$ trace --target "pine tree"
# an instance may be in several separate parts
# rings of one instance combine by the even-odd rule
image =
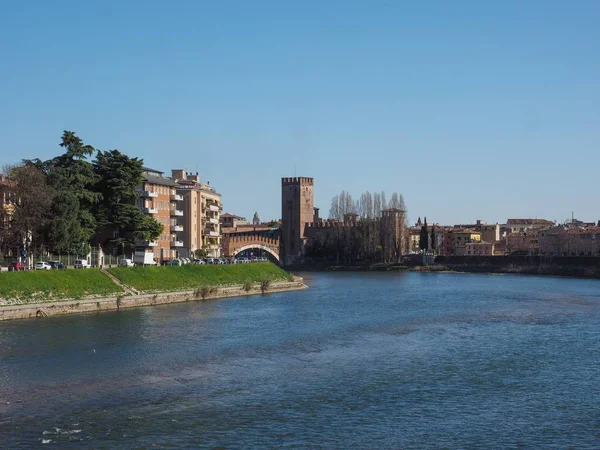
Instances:
[[[117,150],[98,151],[96,158],[93,162],[93,166],[97,181],[96,191],[102,196],[94,211],[99,227],[118,232],[117,237],[102,243],[110,248],[122,248],[129,251],[134,247],[136,238],[147,241],[152,241],[158,238],[162,232],[163,226],[151,217],[144,214],[135,204],[138,197],[137,186],[142,183],[142,172],[143,160],[136,158],[131,158]]]
[[[435,224],[432,225],[431,236],[431,249],[435,252],[437,245],[436,238],[436,233]]]
[[[50,247],[54,251],[60,253],[70,253],[84,255],[89,251],[89,243],[96,230],[96,220],[92,211],[101,196],[93,190],[96,180],[92,164],[86,159],[94,153],[94,147],[84,144],[82,140],[72,132],[64,131],[60,146],[66,149],[65,153],[41,164],[42,168],[48,177],[49,183],[56,193],[52,207],[52,219],[48,225],[47,232]]]

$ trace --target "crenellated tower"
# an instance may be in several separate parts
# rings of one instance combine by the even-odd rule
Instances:
[[[303,248],[305,240],[304,230],[306,225],[312,223],[314,218],[314,182],[313,178],[303,177],[284,177],[282,180],[282,208],[281,217],[282,221],[281,228],[280,261],[285,265],[293,264],[300,261],[303,255]]]

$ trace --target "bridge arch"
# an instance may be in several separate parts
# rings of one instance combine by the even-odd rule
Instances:
[[[276,252],[271,248],[267,246],[260,244],[250,244],[237,248],[233,251],[232,250],[231,256],[236,256],[240,253],[246,250],[255,249],[259,249],[265,251],[271,255],[278,261],[279,261],[279,256],[277,252]]]

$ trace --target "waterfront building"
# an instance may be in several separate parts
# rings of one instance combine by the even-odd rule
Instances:
[[[537,255],[539,252],[539,236],[541,229],[531,228],[523,232],[511,232],[506,238],[506,254]]]
[[[203,226],[203,246],[211,257],[220,257],[221,251],[222,240],[220,228],[220,217],[222,210],[221,194],[217,193],[215,189],[208,184],[201,183],[200,193],[202,202],[201,207]]]
[[[539,254],[542,256],[600,256],[600,226],[588,226],[584,227],[568,226],[563,225],[544,230],[539,233]]]
[[[474,242],[469,242],[465,244],[465,251],[467,256],[494,256],[494,243],[487,242],[483,241],[472,241]]]
[[[408,246],[407,246],[409,253],[419,253],[420,249],[419,245],[420,241],[421,226],[416,225],[408,228]]]
[[[301,263],[305,257],[315,260],[334,260],[346,263],[357,261],[376,259],[391,262],[399,262],[410,246],[410,240],[406,225],[406,212],[398,208],[389,208],[382,211],[380,217],[372,218],[362,218],[354,212],[345,213],[341,220],[333,219],[320,219],[319,208],[314,208],[314,179],[305,177],[282,178],[282,211],[280,249],[280,262],[284,265]]]
[[[219,257],[221,253],[221,226],[220,228],[222,205],[221,196],[209,183],[201,183],[198,173],[188,175],[184,169],[174,169],[171,176],[177,181],[176,186],[177,194],[181,197],[183,213],[182,221],[183,225],[181,232],[181,255],[190,258],[194,257],[194,251],[204,249],[210,257]]]
[[[459,256],[465,256],[467,253],[466,244],[481,241],[481,232],[471,229],[454,229],[452,233],[453,239],[453,254]]]
[[[170,178],[164,176],[164,172],[149,168],[143,168],[143,180],[137,190],[139,195],[137,205],[143,212],[162,224],[164,230],[156,241],[147,241],[137,240],[136,245],[136,252],[152,252],[157,263],[175,258],[181,245],[173,228],[178,222],[178,218],[184,214],[179,208],[180,203],[176,198],[176,183]]]

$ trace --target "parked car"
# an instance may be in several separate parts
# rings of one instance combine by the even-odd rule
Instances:
[[[87,260],[81,259],[77,259],[79,260],[75,260],[74,264],[74,268],[77,269],[82,269],[89,268],[90,266]]]
[[[122,258],[119,262],[119,266],[122,267],[132,267],[135,265],[132,259],[124,258]]]
[[[182,264],[180,260],[178,259],[174,259],[169,262],[168,265],[177,266],[181,266]]]
[[[52,268],[52,267],[49,263],[44,261],[40,261],[35,263],[34,268],[36,270],[51,270]]]
[[[206,264],[214,264],[214,259],[212,258],[207,258],[205,261]]]
[[[17,260],[14,260],[9,264],[8,269],[10,271],[23,271],[27,269],[27,267]]]
[[[67,268],[65,264],[63,262],[59,261],[49,261],[49,263],[52,269],[62,270]]]
[[[201,259],[196,259],[192,262],[195,264],[202,265],[207,264]]]

